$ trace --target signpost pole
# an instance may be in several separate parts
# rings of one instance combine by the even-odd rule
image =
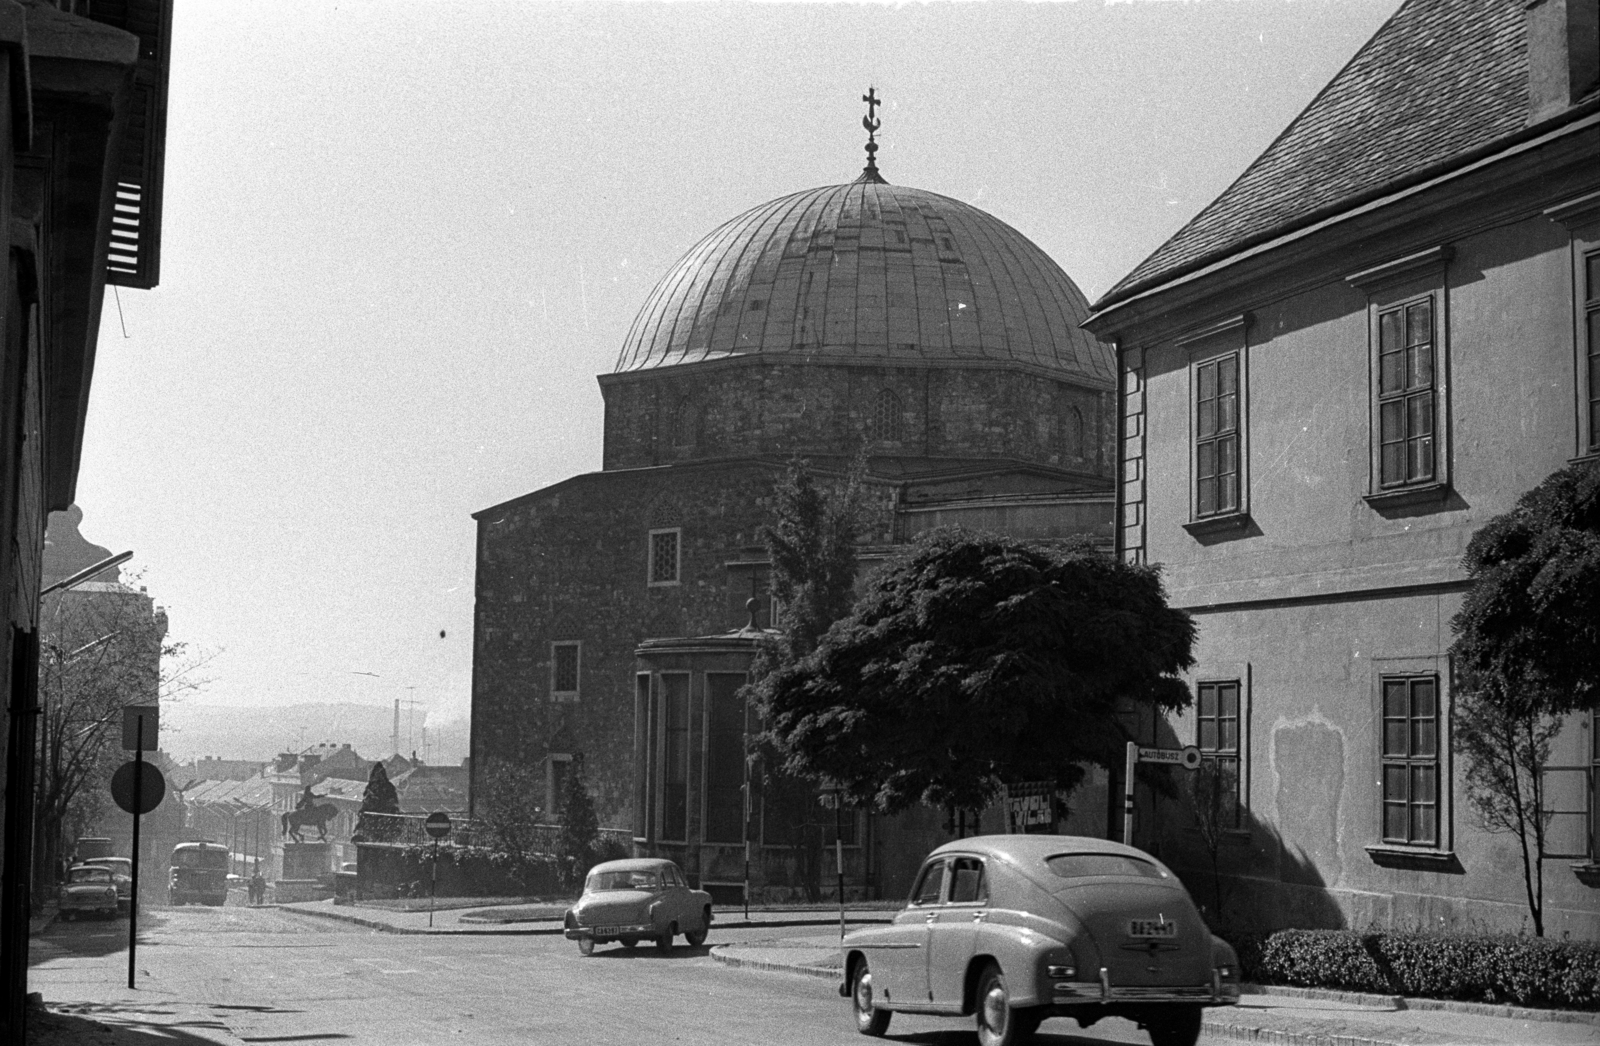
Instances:
[[[1134,782],[1135,770],[1138,758],[1138,747],[1135,742],[1129,741],[1126,746],[1124,805],[1123,844],[1131,846],[1133,839],[1134,797]]]
[[[439,844],[436,838],[433,843],[432,864],[430,883],[429,929],[433,928],[436,890],[438,848]]]
[[[133,815],[131,869],[131,892],[129,908],[129,933],[127,981],[129,990],[135,988],[135,963],[137,928],[137,916],[139,904],[140,826],[143,794],[142,789],[143,773],[142,756],[144,716],[137,716],[136,732]]]
[[[837,884],[839,903],[841,941],[845,935],[845,903],[842,852],[842,792],[835,792],[835,810],[836,814],[835,837]]]

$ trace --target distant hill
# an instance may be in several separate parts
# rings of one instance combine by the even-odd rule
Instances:
[[[206,757],[268,761],[280,752],[298,751],[319,743],[350,744],[363,758],[384,758],[392,754],[393,708],[345,703],[306,703],[284,706],[238,707],[182,701],[162,708],[160,747],[179,762]],[[468,753],[470,723],[465,718],[439,723],[425,723],[421,710],[410,716],[402,706],[400,718],[399,751],[408,758],[414,748],[419,756],[432,765],[458,765]]]

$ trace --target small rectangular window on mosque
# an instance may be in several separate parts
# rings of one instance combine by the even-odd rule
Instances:
[[[649,536],[647,577],[650,586],[679,584],[680,554],[680,528],[650,530]]]
[[[576,701],[579,696],[581,649],[581,643],[575,642],[557,642],[551,644],[551,700],[562,701]]]

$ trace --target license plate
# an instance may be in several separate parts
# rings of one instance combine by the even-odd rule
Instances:
[[[1145,939],[1157,939],[1172,938],[1177,935],[1177,927],[1175,922],[1166,920],[1154,919],[1134,919],[1129,922],[1128,933],[1130,937]]]
[[[594,936],[614,936],[622,932],[623,927],[614,925],[609,926],[596,926],[593,931]]]

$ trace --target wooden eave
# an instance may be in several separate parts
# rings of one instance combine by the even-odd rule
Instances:
[[[36,139],[31,158],[46,166],[50,193],[36,219],[44,416],[45,463],[44,494],[48,510],[64,510],[74,499],[106,280],[105,266],[113,212],[117,160],[113,143],[119,141],[139,46],[135,35],[41,5],[26,8],[34,123],[44,133]]]

